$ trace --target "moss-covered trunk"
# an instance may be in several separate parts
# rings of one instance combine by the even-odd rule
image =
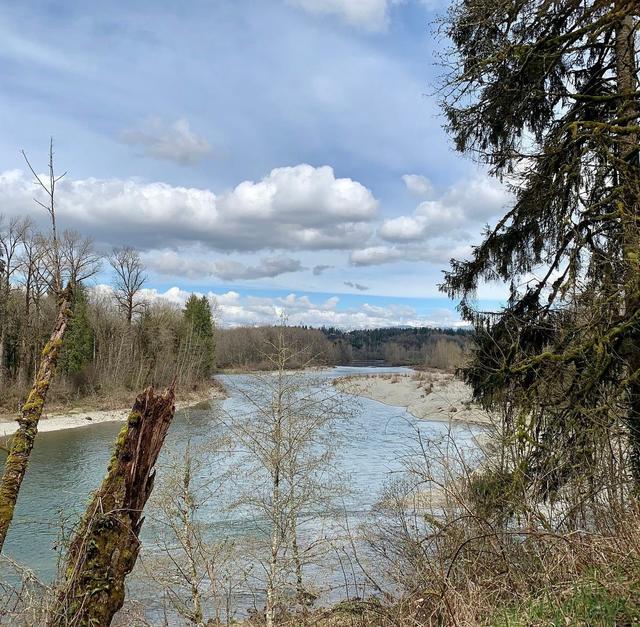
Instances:
[[[125,579],[135,564],[140,547],[139,534],[143,520],[142,511],[152,490],[155,473],[153,469],[174,415],[174,391],[172,386],[164,395],[156,395],[151,387],[139,395],[128,418],[117,439],[115,451],[102,484],[94,495],[72,540],[68,551],[65,568],[57,597],[47,619],[47,627],[77,626],[106,627],[123,604],[125,593]]]
[[[632,318],[640,309],[640,167],[637,125],[638,107],[637,97],[638,79],[636,40],[638,23],[636,18],[625,13],[625,0],[617,0],[616,6],[624,16],[616,28],[615,52],[616,56],[617,88],[620,99],[619,119],[629,121],[621,125],[629,127],[629,131],[621,134],[618,140],[618,150],[617,175],[621,190],[618,208],[621,218],[623,251],[625,266],[625,317]],[[636,495],[640,495],[640,329],[635,326],[623,351],[629,371],[628,382],[629,403],[627,417],[629,433],[629,454]]]
[[[67,288],[63,293],[55,326],[50,338],[42,352],[40,366],[34,384],[22,408],[18,419],[19,427],[11,442],[0,485],[0,551],[1,551],[12,519],[19,491],[26,471],[49,388],[54,376],[64,336],[71,317],[71,288]]]

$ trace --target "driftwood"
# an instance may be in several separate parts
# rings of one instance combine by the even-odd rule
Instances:
[[[155,473],[153,469],[174,415],[174,390],[172,386],[164,395],[156,395],[150,387],[137,397],[126,424],[120,431],[106,477],[94,495],[70,544],[59,591],[47,618],[47,627],[77,626],[106,627],[123,604],[125,595],[124,580],[134,567],[140,548],[139,534],[143,521],[142,512],[153,487]]]
[[[62,294],[60,307],[52,335],[42,351],[40,364],[35,381],[26,401],[22,406],[18,420],[19,426],[18,430],[12,438],[0,483],[0,551],[1,551],[14,514],[15,506],[23,479],[25,475],[49,388],[55,372],[64,336],[71,317],[71,289],[69,286]]]

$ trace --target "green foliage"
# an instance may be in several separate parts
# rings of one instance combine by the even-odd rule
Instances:
[[[65,338],[60,358],[60,366],[63,371],[69,374],[77,374],[81,372],[86,364],[91,361],[93,354],[93,333],[89,322],[86,291],[84,287],[78,286],[75,292],[72,307],[73,314]]]
[[[205,296],[199,297],[192,293],[185,305],[184,312],[184,319],[193,337],[192,349],[199,357],[199,361],[198,370],[200,375],[205,378],[209,376],[213,369],[215,345],[213,324],[210,304]]]
[[[603,581],[594,576],[576,582],[572,587],[561,594],[546,592],[536,598],[528,600],[499,614],[491,623],[495,627],[571,626],[597,627],[630,626],[640,624],[640,589],[638,581],[632,582],[615,578]]]
[[[522,493],[522,475],[518,471],[492,470],[487,469],[473,474],[469,479],[468,494],[469,501],[473,504],[474,512],[483,518],[490,519],[496,517],[503,518],[511,514],[514,504]]]
[[[453,44],[444,108],[457,149],[478,155],[496,176],[507,177],[513,192],[513,204],[467,260],[453,261],[442,288],[452,297],[460,297],[463,316],[478,328],[475,357],[465,374],[476,396],[487,408],[507,408],[517,416],[528,416],[526,430],[515,420],[507,425],[517,437],[527,438],[530,477],[546,479],[538,486],[547,497],[595,464],[604,431],[621,429],[624,420],[629,430],[631,469],[640,485],[640,274],[636,263],[640,237],[636,222],[640,211],[640,163],[637,150],[640,113],[636,54],[637,2],[574,2],[457,0],[452,7],[445,31]],[[510,283],[510,296],[504,309],[490,313],[474,309],[475,290],[487,280]]]
[[[444,329],[426,327],[414,328],[392,328],[361,329],[346,332],[335,328],[322,328],[323,333],[336,347],[340,363],[348,364],[353,361],[384,361],[391,365],[425,365],[435,367],[456,367],[462,355],[470,346],[471,333],[469,329]]]

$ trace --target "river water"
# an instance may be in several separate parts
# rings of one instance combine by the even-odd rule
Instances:
[[[91,494],[103,478],[116,436],[122,424],[114,422],[55,432],[42,433],[38,435],[30,466],[21,491],[15,517],[5,545],[5,552],[33,570],[39,579],[46,582],[54,578],[57,566],[56,546],[62,529],[69,530],[85,507]],[[351,514],[366,513],[374,503],[386,481],[403,467],[401,460],[414,440],[416,427],[427,437],[444,436],[449,428],[448,424],[414,419],[405,409],[386,405],[369,399],[358,398],[356,410],[349,419],[338,423],[341,434],[341,449],[336,461],[336,471],[349,480],[350,490],[348,505]],[[193,408],[177,413],[168,435],[159,465],[159,477],[162,473],[162,461],[184,448],[185,443],[201,440],[214,429],[220,429],[220,413],[247,411],[243,399],[233,390],[246,382],[246,375],[226,375],[221,378],[231,392],[231,397],[223,401],[213,401],[209,408]],[[340,376],[388,372],[393,373],[411,372],[404,368],[369,368],[338,367],[318,373],[301,373],[297,376],[329,379]],[[470,441],[473,435],[469,427],[460,425],[452,427],[456,438]],[[235,528],[226,530],[235,533],[242,521],[236,520],[228,522]],[[150,532],[147,524],[142,533],[143,542]]]

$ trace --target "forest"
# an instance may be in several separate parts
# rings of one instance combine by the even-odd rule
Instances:
[[[57,245],[60,267],[75,288],[69,302],[72,311],[59,359],[58,374],[51,390],[51,400],[59,406],[81,401],[98,406],[120,405],[135,390],[141,389],[152,383],[165,387],[175,377],[181,389],[187,390],[206,385],[214,365],[214,327],[209,300],[193,295],[182,309],[166,301],[152,301],[142,298],[146,277],[144,268],[138,252],[130,248],[115,249],[104,257],[96,252],[91,241],[65,229]],[[28,218],[0,219],[1,282],[0,351],[0,406],[3,411],[14,411],[20,404],[39,367],[42,353],[58,315],[59,299],[52,287],[51,273],[53,249],[51,237],[38,232]],[[90,280],[102,266],[110,268],[113,281],[111,290],[101,292],[91,286]]]
[[[640,99],[638,57],[640,13],[637,0],[453,0],[436,28],[444,43],[438,99],[453,146],[511,189],[511,202],[468,255],[452,259],[439,289],[457,302],[466,329],[396,328],[357,330],[287,326],[284,318],[268,326],[226,328],[215,321],[215,303],[193,294],[182,307],[145,298],[146,271],[138,251],[124,246],[99,255],[92,240],[61,225],[52,141],[46,176],[39,173],[23,155],[41,195],[36,205],[48,222],[44,230],[23,218],[3,220],[0,230],[0,388],[3,409],[16,414],[15,431],[3,438],[0,486],[0,623],[9,625],[80,626],[136,625],[389,627],[442,626],[640,625]],[[124,422],[95,441],[66,432],[69,456],[93,455],[83,466],[61,454],[52,461],[83,481],[97,468],[94,490],[83,499],[52,488],[40,466],[53,449],[43,429],[49,404],[87,401],[131,407]],[[42,581],[24,561],[33,542],[23,534],[35,512],[23,509],[37,491],[36,507],[62,509],[54,576]],[[365,380],[389,390],[389,403],[350,393],[348,377],[333,378],[331,367],[363,365],[414,366],[412,372],[391,368]],[[391,401],[408,387],[435,412],[433,420],[411,419],[410,404]],[[500,308],[490,312],[478,303],[477,293],[488,284],[502,284],[509,294]],[[176,412],[179,395],[204,391],[205,406]],[[106,293],[91,288],[100,267],[109,268],[112,284]],[[229,395],[223,403],[210,397],[212,374]],[[463,387],[469,396],[454,398],[445,391]]]
[[[388,328],[345,331],[334,328],[319,328],[288,327],[286,332],[288,344],[299,347],[309,347],[311,362],[303,364],[316,366],[343,365],[380,365],[430,367],[446,369],[454,369],[460,365],[471,345],[471,331],[467,329],[454,330],[425,327],[421,328]],[[272,340],[278,331],[278,326],[246,328],[216,328],[216,364],[220,369],[233,368],[258,369],[269,366],[269,360],[262,354],[265,341]]]

